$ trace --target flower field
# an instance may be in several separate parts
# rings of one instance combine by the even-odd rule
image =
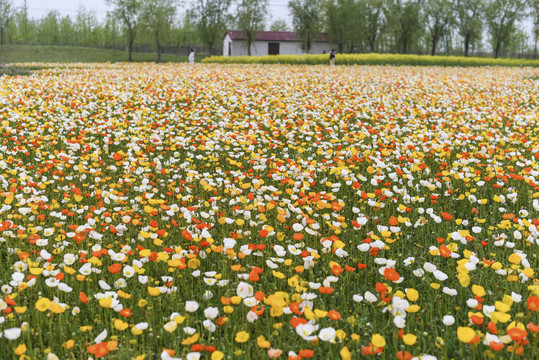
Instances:
[[[0,77],[0,340],[1,358],[52,359],[358,359],[539,358],[539,109],[539,89],[536,80],[539,70],[528,68],[477,68],[220,65],[76,64],[47,69],[26,77]]]

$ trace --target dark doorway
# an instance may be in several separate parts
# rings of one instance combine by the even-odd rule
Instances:
[[[228,44],[228,56],[231,56],[232,54],[232,44],[230,41]]]
[[[279,55],[280,45],[280,43],[270,43],[272,42],[268,43],[268,55]]]

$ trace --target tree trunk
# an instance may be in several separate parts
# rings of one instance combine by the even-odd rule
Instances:
[[[407,54],[407,38],[405,37],[403,37],[403,54]]]
[[[464,45],[465,47],[465,57],[468,57],[470,44],[470,35],[466,33]]]
[[[159,37],[159,32],[156,32],[156,37],[157,55],[157,63],[161,63],[161,57],[162,49]]]
[[[370,52],[373,53],[376,51],[375,46],[375,39],[371,38],[368,39],[370,50]]]
[[[338,49],[338,53],[343,53],[344,46],[343,45],[342,41],[340,41],[337,45]]]
[[[248,56],[251,56],[251,50],[252,38],[250,33],[248,33],[247,36],[247,48]]]
[[[130,36],[128,48],[128,61],[131,62],[133,61],[132,56],[133,46],[134,42],[134,38],[131,36]]]
[[[432,36],[431,51],[431,56],[434,56],[436,54],[436,50],[437,40],[436,36]]]
[[[497,39],[494,51],[494,57],[495,59],[498,58],[500,49],[500,43],[502,43],[498,40]]]

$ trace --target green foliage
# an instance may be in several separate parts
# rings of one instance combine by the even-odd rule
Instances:
[[[470,46],[480,42],[483,28],[484,10],[486,5],[484,0],[457,0],[456,7],[456,15],[457,17],[456,22],[459,34],[462,36],[464,45],[464,52],[465,56],[468,56]]]
[[[242,0],[238,3],[236,15],[236,24],[237,28],[245,33],[246,37],[246,47],[249,55],[251,55],[251,43],[255,40],[256,32],[264,29],[266,16],[268,5],[268,0]]]
[[[288,4],[292,16],[294,29],[301,40],[302,44],[302,49],[308,53],[311,49],[312,43],[319,31],[320,21],[320,10],[321,4],[319,0],[290,0]]]
[[[515,31],[516,23],[523,13],[526,3],[521,0],[492,0],[486,8],[486,17],[491,36],[491,44],[493,49],[494,57],[497,58],[504,47],[505,47],[509,44],[511,36]]]
[[[145,0],[142,5],[141,19],[144,24],[152,34],[154,39],[157,51],[157,62],[161,62],[162,58],[162,54],[163,38],[166,32],[170,30],[170,26],[173,20],[176,9],[175,4],[173,0]]]
[[[430,56],[395,54],[372,54],[338,54],[336,58],[336,65],[380,65],[413,66],[524,66],[539,67],[539,60],[515,59],[506,58],[502,59],[471,57],[447,56]],[[202,60],[203,63],[229,63],[252,64],[294,64],[317,65],[329,64],[329,57],[325,54],[317,55],[291,55],[249,56],[230,57],[218,56],[209,57]]]
[[[436,46],[441,38],[450,28],[454,21],[454,15],[452,12],[453,3],[449,0],[430,0],[425,7],[425,12],[427,23],[427,29],[429,34],[431,45],[431,55],[436,55]]]
[[[197,0],[194,4],[194,13],[196,17],[196,21],[197,29],[201,39],[208,48],[209,54],[211,55],[215,46],[220,43],[222,36],[226,29],[229,16],[228,12],[231,4],[231,0]]]
[[[378,40],[381,34],[381,29],[385,26],[384,9],[384,0],[363,0],[361,10],[363,14],[365,14],[364,18],[365,24],[365,35],[368,46],[370,52],[375,52],[377,49]]]
[[[285,20],[281,19],[274,20],[270,27],[270,31],[290,31],[290,30]]]
[[[128,42],[128,60],[132,62],[132,52],[135,39],[140,22],[140,20],[142,5],[141,1],[137,0],[108,0],[109,3],[114,5],[115,7],[112,15],[122,23],[124,34],[126,35]]]
[[[11,4],[9,0],[0,0],[0,45],[3,45],[5,42],[5,37],[7,28],[9,23],[11,19],[12,12],[12,8]]]
[[[388,0],[385,17],[388,19],[389,28],[394,33],[398,51],[405,54],[413,52],[418,47],[417,41],[424,30],[424,22],[422,8],[422,3],[418,0],[411,0],[407,1],[401,0]]]
[[[325,31],[329,33],[332,42],[336,45],[337,51],[341,53],[346,51],[351,52],[361,48],[361,40],[362,35],[371,29],[366,29],[366,23],[374,24],[378,19],[379,14],[368,12],[368,5],[362,2],[358,2],[354,0],[333,0],[325,2]],[[370,36],[369,32],[366,36]]]

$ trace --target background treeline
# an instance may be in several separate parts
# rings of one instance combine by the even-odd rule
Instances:
[[[108,0],[111,11],[100,21],[95,12],[81,8],[75,16],[67,16],[53,10],[40,19],[30,18],[27,3],[15,8],[11,0],[0,0],[0,45],[56,45],[92,47],[110,49],[126,49],[131,60],[133,51],[156,51],[159,62],[163,53],[186,55],[192,47],[198,54],[217,55],[222,54],[222,38],[226,29],[238,29],[246,31],[248,43],[253,41],[256,30],[296,31],[302,40],[304,51],[308,53],[318,33],[327,32],[338,53],[366,53],[439,54],[537,58],[539,34],[539,0],[290,0],[287,7],[292,19],[292,27],[281,19],[270,19],[268,0],[193,0],[189,1],[165,0]]]

